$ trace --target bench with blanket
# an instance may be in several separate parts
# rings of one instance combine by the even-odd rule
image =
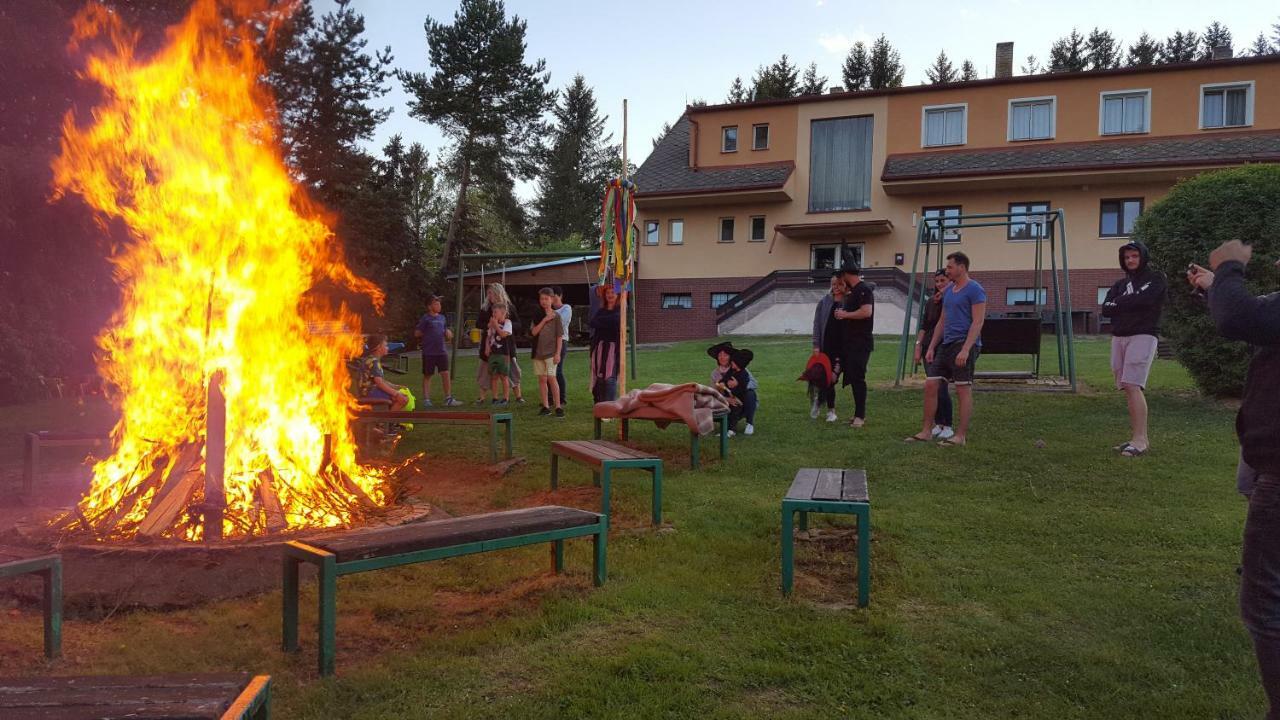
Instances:
[[[641,390],[633,390],[617,400],[596,403],[593,409],[594,421],[594,438],[602,438],[602,420],[615,418],[621,422],[623,440],[630,440],[629,420],[644,420],[653,422],[662,429],[673,423],[683,423],[690,431],[690,467],[696,470],[700,464],[700,438],[718,429],[720,438],[720,454],[722,461],[728,458],[728,404],[723,395],[713,388],[695,383],[676,385],[658,383]]]

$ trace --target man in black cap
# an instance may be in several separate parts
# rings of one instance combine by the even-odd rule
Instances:
[[[854,414],[849,423],[851,427],[860,428],[865,424],[867,391],[866,372],[870,355],[873,350],[874,300],[873,290],[861,279],[860,269],[856,263],[846,261],[839,272],[849,290],[845,295],[843,307],[835,309],[835,317],[844,322],[844,355],[842,362],[844,385],[851,386],[855,404]]]

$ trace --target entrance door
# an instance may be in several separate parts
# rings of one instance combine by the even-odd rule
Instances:
[[[810,269],[816,276],[821,271],[831,271],[835,269],[841,264],[838,257],[841,245],[837,244],[824,244],[822,245],[811,245]],[[845,249],[847,258],[852,260],[861,267],[863,263],[863,244],[846,244]]]

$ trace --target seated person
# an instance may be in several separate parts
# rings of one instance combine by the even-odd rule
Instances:
[[[746,423],[744,431],[744,435],[753,435],[755,414],[758,404],[757,393],[753,378],[747,368],[753,357],[753,353],[748,349],[735,349],[732,353],[728,372],[722,376],[722,381],[730,396],[729,435],[735,434],[735,428],[739,419],[745,419]]]
[[[367,350],[360,362],[361,369],[358,390],[360,397],[365,398],[386,400],[390,402],[389,410],[396,411],[404,409],[408,402],[408,397],[402,392],[403,386],[392,384],[385,379],[380,359],[388,353],[386,336],[374,334],[367,339]]]

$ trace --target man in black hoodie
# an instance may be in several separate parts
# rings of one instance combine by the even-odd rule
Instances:
[[[1148,251],[1144,243],[1133,241],[1119,248],[1120,265],[1126,276],[1115,283],[1108,292],[1102,305],[1101,316],[1111,318],[1112,343],[1111,364],[1117,386],[1126,393],[1132,438],[1116,447],[1124,456],[1135,457],[1144,454],[1149,446],[1147,427],[1148,410],[1144,390],[1152,363],[1156,357],[1158,326],[1166,290],[1166,281],[1162,274],[1150,268]]]
[[[1242,619],[1252,636],[1263,685],[1270,703],[1269,720],[1280,720],[1280,441],[1280,415],[1275,411],[1280,405],[1280,292],[1257,298],[1249,293],[1244,284],[1244,271],[1252,253],[1251,247],[1233,239],[1214,250],[1209,259],[1212,272],[1194,264],[1188,272],[1188,281],[1208,292],[1209,307],[1217,329],[1224,338],[1248,342],[1255,348],[1246,375],[1243,399],[1235,421],[1243,464],[1253,469],[1253,479],[1243,540],[1240,601]]]

